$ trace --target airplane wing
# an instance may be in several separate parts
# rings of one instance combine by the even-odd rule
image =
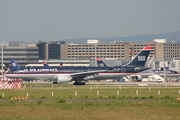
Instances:
[[[98,71],[92,71],[84,72],[74,73],[70,75],[72,79],[77,79],[81,80],[82,79],[83,81],[85,77],[98,75],[99,72],[106,71],[104,70],[100,70]]]
[[[91,71],[85,72],[73,73],[67,76],[67,75],[62,76],[64,75],[57,75],[52,78],[56,82],[60,84],[62,83],[66,83],[70,81],[74,81],[81,82],[87,80],[85,78],[89,77],[94,78],[95,78],[96,74],[97,76],[99,72],[104,71],[106,70],[99,70],[97,71]]]

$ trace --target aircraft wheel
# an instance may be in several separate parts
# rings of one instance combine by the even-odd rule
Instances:
[[[74,82],[73,86],[74,85],[85,85],[85,82]]]

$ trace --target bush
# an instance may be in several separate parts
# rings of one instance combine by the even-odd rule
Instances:
[[[131,99],[133,97],[130,96],[128,97],[127,98],[127,99]],[[135,99],[137,97],[136,95]]]
[[[152,95],[148,98],[153,99],[153,96]]]
[[[119,98],[123,99],[126,98],[124,97],[126,96],[123,96]]]
[[[35,96],[31,96],[31,99],[35,98],[33,97]]]
[[[142,97],[139,99],[146,99],[146,97]]]
[[[112,96],[113,100],[115,97],[116,96]]]
[[[135,96],[134,99],[138,99],[138,96]]]
[[[47,98],[44,96],[42,96],[42,99]]]
[[[61,99],[57,102],[60,103],[65,103],[67,101],[63,99]]]
[[[171,98],[168,96],[163,97],[166,99],[167,99]]]
[[[36,102],[39,104],[43,102],[41,101]]]

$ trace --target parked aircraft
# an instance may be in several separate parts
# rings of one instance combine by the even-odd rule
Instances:
[[[85,84],[85,83],[81,81],[91,80],[108,79],[115,79],[132,74],[146,70],[150,68],[145,66],[144,66],[148,57],[149,54],[152,49],[152,46],[147,46],[143,48],[136,57],[127,64],[122,66],[106,67],[108,66],[100,67],[83,67],[77,66],[79,67],[71,66],[62,66],[58,67],[38,68],[39,67],[33,68],[20,68],[14,61],[10,61],[15,65],[8,71],[4,74],[6,77],[13,78],[21,78],[24,80],[53,80],[53,83],[66,83],[69,81],[75,81],[74,85],[81,84]]]
[[[132,78],[131,79],[138,81],[141,81],[143,77],[147,77],[152,74],[157,74],[162,77],[164,77],[164,76],[169,78],[172,77],[170,78],[175,77],[180,77],[180,74],[176,71],[170,69],[166,67],[165,70],[150,70],[152,69],[145,70],[141,72],[128,76]],[[149,58],[146,63],[147,68],[148,67],[152,67],[152,63],[154,58],[154,56],[150,58]],[[98,67],[99,66],[108,66],[99,58],[97,58]]]
[[[176,71],[168,69],[164,70],[146,70],[139,73],[138,74],[140,75],[147,76],[151,74],[157,74],[162,77],[166,76],[167,77],[180,77],[180,74]]]

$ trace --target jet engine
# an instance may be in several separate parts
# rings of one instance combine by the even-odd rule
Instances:
[[[71,82],[71,77],[67,76],[59,76],[58,78],[57,76],[57,81],[54,81],[53,84],[67,84],[70,80]]]
[[[131,80],[132,81],[137,82],[141,82],[142,80],[142,76],[140,75],[132,75],[130,76]]]

